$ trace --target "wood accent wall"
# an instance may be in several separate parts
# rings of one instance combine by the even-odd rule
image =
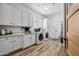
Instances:
[[[68,40],[68,54],[74,56],[79,56],[79,4],[73,4],[69,11],[68,12],[67,18],[68,22],[68,30],[67,34]]]

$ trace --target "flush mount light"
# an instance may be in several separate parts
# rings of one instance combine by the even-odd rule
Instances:
[[[50,8],[46,7],[44,8],[47,10]]]
[[[37,5],[37,7],[40,7],[40,5]]]

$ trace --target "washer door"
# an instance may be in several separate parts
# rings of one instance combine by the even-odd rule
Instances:
[[[48,38],[49,37],[49,33],[46,33],[45,37]]]
[[[38,38],[40,42],[41,41],[42,41],[44,37],[42,33],[41,33]]]

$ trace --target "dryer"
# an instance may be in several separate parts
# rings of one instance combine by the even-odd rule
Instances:
[[[43,42],[44,40],[44,36],[42,32],[36,32],[35,36],[36,42],[36,44],[39,44]]]
[[[45,38],[48,39],[49,37],[49,33],[47,31],[45,34]]]
[[[47,32],[43,32],[44,38],[44,40],[48,40],[49,36],[49,33]]]

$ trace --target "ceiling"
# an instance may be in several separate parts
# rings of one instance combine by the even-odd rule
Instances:
[[[63,4],[61,3],[25,3],[25,5],[33,10],[35,10],[37,12],[41,13],[41,14],[46,16],[59,12],[61,12],[63,8]]]

